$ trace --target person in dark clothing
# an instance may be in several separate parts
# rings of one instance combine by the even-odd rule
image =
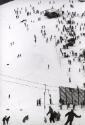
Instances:
[[[51,96],[49,100],[50,104],[51,105],[52,105],[52,101]]]
[[[73,104],[73,110],[75,110],[75,104]]]
[[[52,105],[52,101],[51,94],[49,94],[50,100],[49,98],[50,105]]]
[[[10,98],[10,93],[8,96],[9,100]]]
[[[3,117],[2,122],[3,120],[3,125],[6,125],[6,120],[7,116]]]
[[[24,117],[22,121],[24,124],[29,118],[29,116],[28,115],[24,116]]]
[[[6,117],[6,121],[8,125],[10,117],[10,116]]]
[[[4,118],[3,116],[2,122],[3,120],[3,125],[6,125],[6,122],[8,125],[10,117],[10,116],[7,117],[6,115]]]
[[[54,112],[52,108],[50,107],[52,106],[49,106],[49,110],[47,114],[47,115],[50,114],[50,119],[49,117],[50,123],[54,122],[53,123],[55,122],[54,117]]]
[[[39,106],[41,106],[41,98],[37,101],[39,102]]]
[[[67,103],[67,109],[70,108],[70,103]]]
[[[54,111],[54,119],[55,121],[59,121],[61,116],[60,112],[58,112]]]
[[[72,125],[72,124],[74,117],[80,118],[81,116],[82,115],[79,116],[74,113],[73,109],[65,115],[65,117],[68,116],[66,123],[63,125],[67,125],[69,123],[71,125]]]
[[[39,105],[39,101],[37,99],[37,107]]]

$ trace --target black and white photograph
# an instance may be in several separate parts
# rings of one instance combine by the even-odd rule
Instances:
[[[0,125],[85,125],[85,0],[0,0]]]

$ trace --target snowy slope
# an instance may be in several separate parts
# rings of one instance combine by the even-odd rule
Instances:
[[[55,46],[55,43],[58,38],[59,40],[60,33],[62,28],[62,24],[59,25],[59,32],[56,28],[57,23],[58,25],[58,19],[52,19],[50,20],[43,16],[43,13],[42,15],[38,14],[34,14],[32,9],[33,5],[37,11],[38,8],[40,12],[45,11],[43,10],[49,9],[53,6],[56,9],[61,8],[64,4],[66,8],[62,8],[65,10],[65,15],[67,10],[71,11],[75,11],[76,10],[77,12],[81,14],[83,12],[84,4],[81,4],[76,1],[75,2],[75,8],[72,10],[72,7],[70,10],[69,4],[67,0],[62,2],[61,0],[54,3],[52,0],[50,5],[49,6],[49,2],[43,0],[40,4],[40,1],[31,1],[23,0],[25,1],[20,0],[16,0],[0,7],[0,42],[0,51],[1,49],[0,58],[0,88],[1,92],[0,96],[1,100],[0,102],[3,116],[7,113],[16,118],[10,121],[10,125],[14,122],[16,124],[22,124],[21,121],[22,117],[26,114],[29,114],[31,118],[30,119],[30,124],[37,124],[43,123],[44,111],[44,94],[45,86],[42,84],[47,84],[46,99],[46,112],[47,112],[49,104],[49,93],[52,94],[53,103],[54,103],[53,107],[57,112],[58,106],[59,94],[58,87],[62,85],[63,86],[77,87],[77,85],[81,87],[83,87],[84,79],[85,81],[84,75],[84,71],[82,71],[82,64],[77,61],[73,62],[71,66],[71,73],[68,73],[68,70],[69,66],[67,62],[67,59],[63,58],[60,52],[60,49],[61,45]],[[42,107],[37,107],[36,109],[36,100],[39,98],[43,99],[42,100]],[[45,26],[46,36],[42,36],[41,32],[42,26]],[[78,46],[71,48],[77,52],[80,48],[84,47],[84,42],[78,49]],[[64,117],[64,113],[65,115],[66,111],[63,111],[62,115],[63,114],[61,122],[59,123],[60,125],[65,122]],[[31,11],[31,15],[28,16],[26,15],[27,11]],[[81,24],[81,20],[79,17],[78,19],[74,18],[76,22],[80,19],[80,23],[79,26]],[[72,81],[73,82],[69,83],[69,76],[71,77]],[[81,68],[81,73],[78,72],[79,68]],[[54,35],[53,36],[52,40],[50,40],[51,35]],[[9,100],[8,97],[9,93],[11,95]],[[6,111],[6,107],[7,108],[11,109],[8,111]],[[36,35],[36,43],[35,40],[34,35]],[[21,114],[20,109],[24,109],[23,110]],[[41,18],[40,22],[37,18]],[[47,37],[48,38],[48,42],[46,42]],[[50,86],[57,86],[55,87],[48,87]],[[18,9],[18,15],[16,14]],[[2,116],[0,116],[0,119],[2,119]],[[39,85],[35,83],[40,83]],[[77,29],[76,32],[78,32],[79,33]],[[56,40],[55,38],[54,36],[56,36]],[[68,51],[68,52],[72,49],[66,51]],[[72,57],[69,58],[73,59]],[[79,112],[82,113],[82,111]],[[83,23],[83,18],[82,21]]]

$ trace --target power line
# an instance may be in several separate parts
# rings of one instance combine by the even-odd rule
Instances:
[[[31,86],[23,83],[13,82],[15,81],[6,80],[2,79],[2,81],[10,83],[15,83],[13,84],[21,85],[33,88],[41,89],[44,90],[44,88],[40,88],[35,86]]]
[[[37,86],[32,86],[22,83],[12,81],[8,80],[0,79],[3,81],[7,83],[15,84],[19,85],[23,85],[27,87],[31,87],[36,89],[40,89],[44,91],[44,111],[46,107],[46,91],[51,89],[47,89],[46,86],[46,84],[42,84],[45,86],[45,88],[35,87]],[[2,76],[1,73],[0,75]],[[5,75],[5,77],[6,77],[6,76]],[[54,90],[53,89],[53,91],[54,91]]]
[[[15,77],[8,75],[0,73],[1,76],[6,77],[13,79],[14,79],[26,82],[39,85],[40,84],[41,85],[45,85],[41,83],[28,80],[17,77]]]
[[[45,85],[48,87],[52,87],[51,88],[53,87],[54,88],[58,86],[53,86],[39,82],[35,82],[30,80],[23,79],[18,77],[15,77],[8,75],[0,73],[1,76],[6,77],[13,79],[14,79],[26,82],[34,84],[46,86]]]
[[[39,89],[44,90],[44,88],[33,86],[31,86],[27,84],[16,82],[8,80],[1,79],[2,81],[7,82],[12,84],[13,83],[18,85],[22,85],[27,87]],[[56,90],[52,89],[53,90],[49,89],[46,88],[46,90],[53,91],[57,92],[56,91],[58,90],[54,89]]]

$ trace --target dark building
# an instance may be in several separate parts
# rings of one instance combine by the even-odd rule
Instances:
[[[15,1],[13,0],[0,0],[0,5],[2,5],[11,1]]]
[[[45,16],[50,19],[54,18],[61,17],[61,16],[64,12],[59,10],[51,9],[47,9],[49,10],[45,10],[44,16]]]
[[[79,0],[79,2],[85,2],[85,0]]]

